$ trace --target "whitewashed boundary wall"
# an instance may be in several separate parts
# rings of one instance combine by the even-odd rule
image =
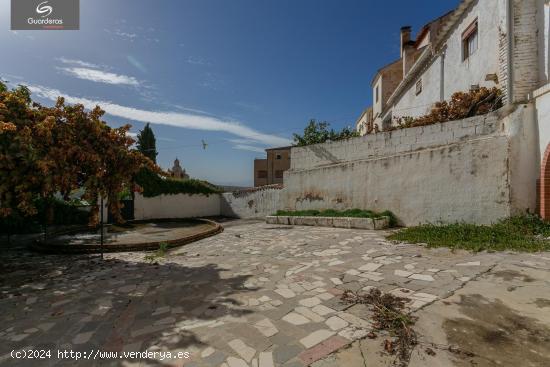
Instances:
[[[342,209],[355,208],[393,211],[404,225],[416,225],[421,223],[452,222],[490,223],[507,216],[528,211],[534,212],[536,207],[536,182],[539,168],[532,158],[538,156],[537,130],[534,105],[528,104],[504,108],[492,114],[456,121],[377,134],[348,140],[292,149],[291,169],[284,174],[285,189],[280,208],[293,210],[316,209]]]
[[[176,218],[189,218],[196,217],[217,216],[220,212],[220,195],[216,194],[211,194],[207,196],[199,194],[191,195],[186,194],[164,195],[149,198],[136,193],[134,200],[134,212],[135,220],[161,219]]]
[[[221,194],[221,215],[230,217],[243,218],[264,218],[275,213],[279,209],[282,200],[281,196],[283,191],[281,187],[277,185]]]

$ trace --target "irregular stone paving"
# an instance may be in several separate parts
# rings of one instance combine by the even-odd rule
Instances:
[[[78,361],[53,358],[37,364],[46,366],[101,365],[145,366],[167,365],[240,367],[305,366],[321,359],[367,334],[371,326],[365,307],[344,305],[338,299],[344,289],[359,291],[373,287],[412,299],[408,307],[417,309],[447,296],[502,261],[541,261],[540,255],[525,255],[454,252],[444,249],[427,249],[421,246],[391,243],[385,239],[387,232],[328,228],[282,226],[243,222],[229,227],[221,234],[172,251],[158,265],[145,261],[143,253],[108,254],[104,263],[86,256],[47,256],[17,252],[3,252],[0,290],[0,365],[29,366],[29,360],[13,360],[9,351],[21,348],[82,351],[184,351],[190,353],[190,360],[95,360]]]

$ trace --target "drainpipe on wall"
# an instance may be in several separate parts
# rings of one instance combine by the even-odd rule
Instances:
[[[440,72],[440,102],[443,102],[445,99],[445,91],[444,87],[445,79],[445,64],[446,50],[443,50],[440,55],[440,59],[441,59],[440,63],[441,67]]]
[[[507,70],[508,75],[507,82],[507,95],[508,93],[507,104],[509,105],[514,102],[513,87],[514,89],[514,79],[513,56],[514,40],[513,33],[514,29],[513,24],[513,0],[507,0],[507,41],[508,45],[507,65],[508,63]]]

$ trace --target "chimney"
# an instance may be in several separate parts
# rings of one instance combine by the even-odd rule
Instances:
[[[411,26],[405,26],[401,28],[401,53],[401,57],[403,57],[403,52],[405,47],[411,40],[411,34],[412,30]]]

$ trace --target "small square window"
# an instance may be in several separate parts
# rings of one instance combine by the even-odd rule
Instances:
[[[417,95],[421,94],[423,86],[422,79],[419,79],[416,84],[416,95]]]
[[[277,160],[281,160],[282,158],[281,154],[277,154],[276,157]]]
[[[463,32],[462,39],[463,61],[465,61],[477,51],[478,47],[478,21],[476,20]]]

